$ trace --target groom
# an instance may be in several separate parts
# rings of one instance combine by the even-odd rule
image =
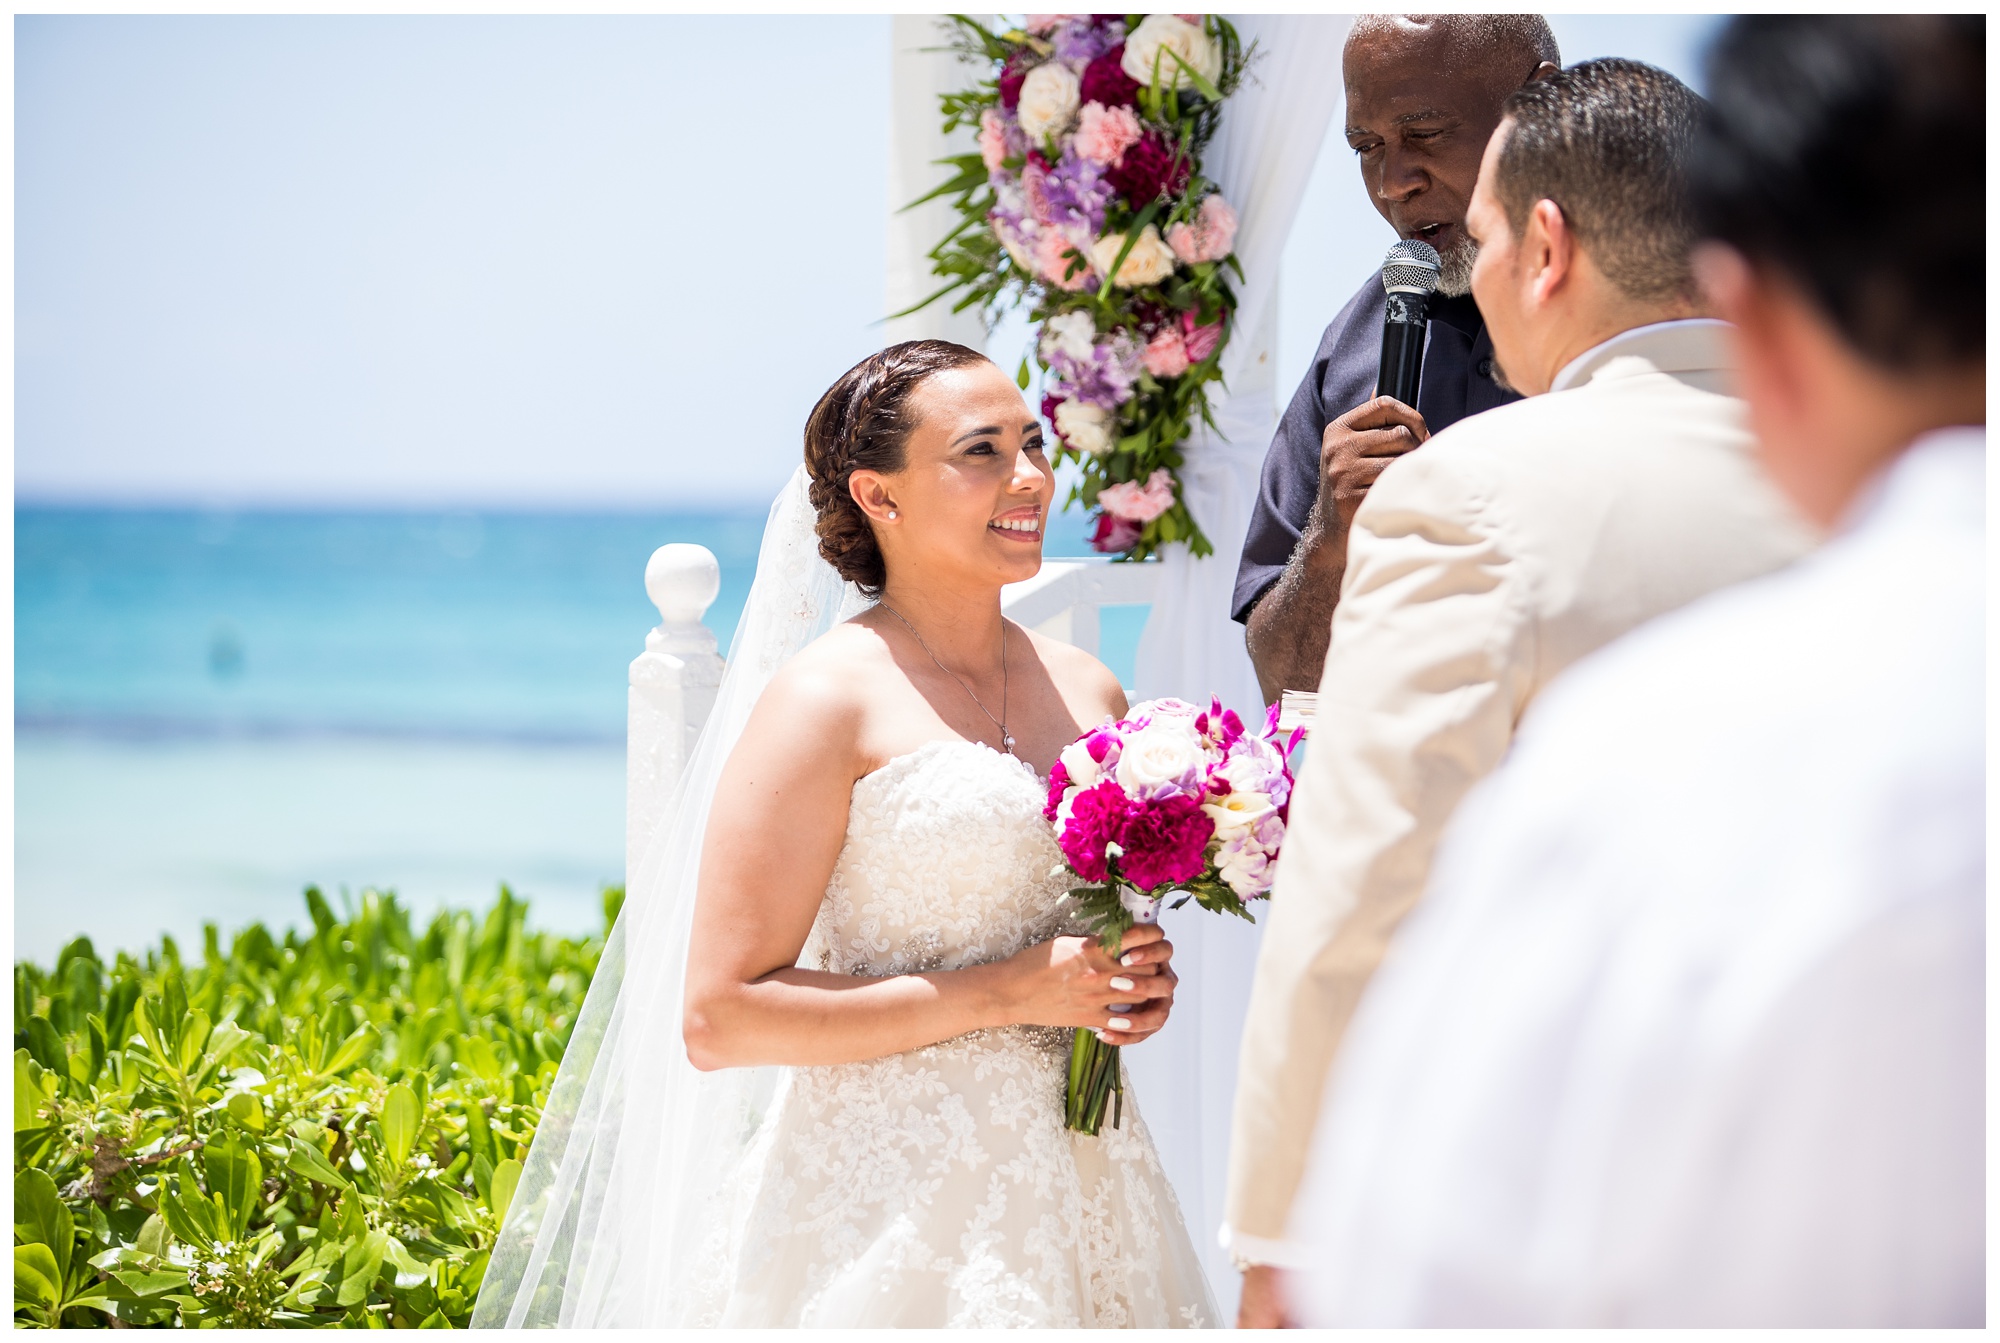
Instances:
[[[1424,885],[1438,834],[1469,788],[1498,765],[1528,704],[1565,666],[1642,622],[1722,586],[1779,568],[1809,547],[1810,532],[1759,470],[1722,347],[1722,323],[1703,319],[1691,273],[1692,229],[1685,177],[1701,101],[1670,74],[1639,63],[1606,58],[1558,72],[1515,91],[1485,152],[1466,222],[1480,249],[1471,280],[1503,377],[1529,399],[1462,421],[1385,470],[1354,517],[1343,598],[1334,616],[1317,715],[1261,947],[1241,1056],[1227,1196],[1227,1234],[1246,1271],[1240,1324],[1266,1327],[1282,1320],[1277,1269],[1300,1266],[1285,1230],[1330,1065],[1361,993]]]

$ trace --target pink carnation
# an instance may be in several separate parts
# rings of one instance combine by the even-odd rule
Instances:
[[[1132,481],[1114,483],[1099,492],[1097,503],[1108,514],[1142,525],[1160,516],[1172,507],[1175,499],[1172,475],[1166,468],[1156,468],[1143,487]]]
[[[1075,151],[1083,158],[1101,166],[1115,166],[1122,162],[1125,151],[1141,139],[1143,132],[1136,114],[1127,106],[1108,107],[1096,102],[1086,102],[1082,108],[1073,141]]]
[[[1148,891],[1167,884],[1180,885],[1198,878],[1207,867],[1206,847],[1215,832],[1212,820],[1202,811],[1199,796],[1182,795],[1126,808],[1118,839],[1123,852],[1119,860],[1122,875],[1135,886]]]
[[[1213,353],[1220,341],[1225,321],[1221,316],[1207,325],[1197,325],[1194,312],[1183,312],[1182,323],[1187,354],[1191,363],[1198,363],[1206,359]]]
[[[1143,360],[1147,371],[1157,378],[1177,377],[1184,373],[1190,365],[1184,338],[1179,329],[1169,326],[1159,331],[1145,347]]]
[[[1002,171],[1009,154],[1009,141],[1004,114],[994,108],[988,108],[981,113],[978,143],[984,165],[990,173]]]
[[[1077,259],[1081,254],[1080,250],[1061,233],[1053,229],[1044,229],[1035,241],[1033,255],[1036,270],[1048,282],[1066,291],[1082,290],[1090,276],[1087,260],[1079,267]]]
[[[1069,819],[1057,835],[1058,843],[1071,867],[1087,881],[1100,882],[1108,878],[1106,846],[1117,840],[1122,831],[1127,805],[1125,794],[1114,781],[1106,780],[1091,788],[1079,791],[1072,801]]]
[[[1175,224],[1166,231],[1166,239],[1178,258],[1185,264],[1220,261],[1231,253],[1239,221],[1235,211],[1220,194],[1212,194],[1203,199],[1193,221]]]

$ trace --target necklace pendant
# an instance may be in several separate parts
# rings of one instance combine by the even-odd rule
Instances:
[[[1003,735],[1004,745],[1010,753],[1016,745],[1016,738],[1010,734]]]

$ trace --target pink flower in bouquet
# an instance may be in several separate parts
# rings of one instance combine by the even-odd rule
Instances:
[[[1062,234],[1052,229],[1041,231],[1035,242],[1033,256],[1037,272],[1048,282],[1066,291],[1081,291],[1092,277],[1087,259],[1078,263],[1079,249]]]
[[[1192,222],[1177,223],[1167,230],[1167,241],[1184,264],[1220,261],[1231,253],[1239,222],[1237,213],[1218,192],[1203,199]]]
[[[1026,16],[1026,32],[1036,36],[1045,36],[1073,16],[1066,14],[1031,14]]]
[[[1158,468],[1153,471],[1143,486],[1133,481],[1118,482],[1103,489],[1098,496],[1098,506],[1109,514],[1142,525],[1162,515],[1173,506],[1175,499],[1172,475],[1166,468]]]
[[[1121,162],[1127,149],[1141,140],[1143,131],[1138,119],[1129,107],[1107,107],[1101,103],[1086,102],[1081,109],[1073,143],[1076,154],[1101,166],[1115,166]]]
[[[1148,372],[1157,378],[1177,377],[1186,372],[1190,364],[1184,338],[1178,328],[1166,327],[1156,333],[1144,349],[1144,364]]]
[[[1192,172],[1192,163],[1171,147],[1155,132],[1148,132],[1136,143],[1127,149],[1116,167],[1107,170],[1107,176],[1124,195],[1129,205],[1136,211],[1162,196],[1173,197],[1185,190]]]
[[[1132,549],[1141,537],[1144,528],[1138,524],[1105,512],[1100,514],[1094,530],[1087,541],[1093,550],[1106,554],[1122,554]]]
[[[1092,788],[1080,790],[1067,803],[1067,817],[1063,819],[1058,836],[1058,843],[1071,867],[1087,881],[1102,882],[1109,876],[1106,847],[1119,839],[1127,811],[1127,799],[1116,783],[1107,780]]]
[[[1198,363],[1208,358],[1220,342],[1224,327],[1224,318],[1220,317],[1207,325],[1197,325],[1194,313],[1185,311],[1182,315],[1182,324],[1187,353],[1191,362]]]
[[[981,115],[978,141],[983,163],[990,173],[1003,172],[1006,159],[1019,150],[1013,142],[1011,117],[994,108],[986,108]]]
[[[1089,63],[1083,71],[1080,82],[1080,95],[1086,101],[1093,101],[1108,107],[1133,105],[1141,85],[1123,70],[1124,46],[1122,42]]]
[[[1184,884],[1202,875],[1207,865],[1206,849],[1215,827],[1194,796],[1178,796],[1155,801],[1143,806],[1127,806],[1118,838],[1122,851],[1119,861],[1122,875],[1141,890],[1155,889],[1164,884]]]

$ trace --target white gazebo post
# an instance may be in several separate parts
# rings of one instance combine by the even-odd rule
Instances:
[[[662,620],[646,637],[645,651],[629,664],[626,867],[629,881],[666,809],[696,739],[714,702],[724,666],[714,633],[700,622],[720,590],[719,562],[705,546],[675,542],[656,549],[645,568],[645,587]]]

